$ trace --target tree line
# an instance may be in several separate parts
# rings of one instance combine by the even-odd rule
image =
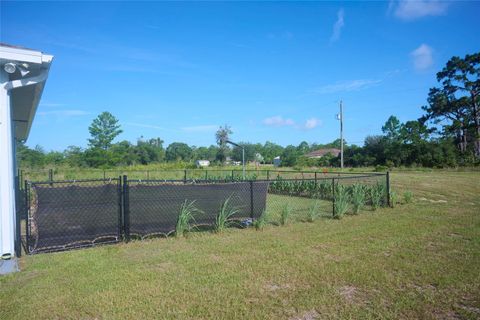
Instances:
[[[363,146],[349,145],[345,142],[344,162],[346,166],[356,167],[363,166],[384,166],[389,167],[400,166],[447,167],[480,165],[480,52],[463,57],[452,57],[437,75],[439,86],[430,89],[427,100],[428,104],[422,107],[425,114],[420,118],[402,123],[393,114],[382,127],[382,134],[367,136]],[[319,166],[338,166],[340,161],[337,156],[330,154],[318,159],[313,159],[306,156],[309,152],[324,148],[340,148],[340,138],[328,144],[309,143],[303,140],[298,146],[290,145],[284,147],[273,142],[260,143],[238,142],[240,146],[230,147],[227,141],[233,132],[228,125],[219,128],[215,135],[217,144],[206,147],[191,146],[181,142],[174,142],[165,147],[162,138],[145,139],[141,137],[134,143],[124,140],[116,143],[112,142],[123,132],[117,119],[110,112],[102,112],[88,128],[90,135],[87,148],[70,146],[62,152],[56,151],[45,152],[39,145],[32,149],[21,143],[16,148],[21,167],[37,167],[65,165],[76,167],[108,168],[118,166],[143,165],[154,163],[178,163],[183,166],[193,165],[196,160],[209,160],[214,164],[223,165],[229,160],[242,161],[242,147],[244,148],[246,161],[254,161],[262,163],[272,163],[275,157],[280,156],[282,166],[294,167]]]

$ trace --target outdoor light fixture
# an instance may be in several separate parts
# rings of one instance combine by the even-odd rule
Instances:
[[[30,71],[26,69],[30,66],[26,63],[24,63],[22,64],[17,66],[20,72],[22,77],[23,77],[29,73],[30,73]]]
[[[16,70],[16,64],[9,62],[4,65],[4,68],[5,72],[10,73],[8,74],[13,74]]]

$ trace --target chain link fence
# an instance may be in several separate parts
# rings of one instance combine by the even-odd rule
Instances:
[[[28,216],[26,234],[27,252],[32,253],[57,251],[103,243],[117,242],[121,240],[122,226],[121,186],[120,179],[118,179],[47,182],[36,182],[28,183],[26,192],[28,208]]]
[[[278,176],[273,179],[242,180],[233,178],[217,179],[182,179],[164,180],[155,179],[143,180],[124,177],[86,180],[26,182],[24,190],[25,198],[23,209],[27,214],[19,214],[20,219],[26,216],[26,222],[20,221],[23,237],[25,251],[30,254],[43,252],[58,251],[134,239],[143,239],[156,236],[168,236],[175,233],[182,205],[192,202],[196,210],[190,226],[199,229],[211,229],[216,225],[220,210],[227,200],[234,213],[229,218],[229,224],[244,227],[248,226],[261,217],[271,224],[284,224],[294,221],[312,221],[318,218],[330,218],[349,213],[354,213],[355,194],[362,193],[363,209],[372,210],[389,204],[389,174],[376,174],[334,175],[327,176],[286,178]]]

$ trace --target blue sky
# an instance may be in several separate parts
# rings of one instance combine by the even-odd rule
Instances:
[[[162,138],[166,144],[179,141],[198,146],[214,144],[214,133],[219,125],[229,124],[234,132],[232,140],[258,142],[272,141],[283,145],[298,144],[302,141],[324,143],[334,140],[339,135],[339,124],[335,117],[340,99],[344,101],[345,137],[347,142],[361,145],[367,135],[380,133],[381,127],[390,115],[395,115],[402,121],[416,119],[422,114],[421,106],[425,104],[429,88],[436,85],[435,75],[453,55],[462,56],[479,51],[480,2],[401,1],[379,2],[227,2],[194,3],[122,2],[9,2],[1,1],[1,41],[43,51],[55,56],[48,81],[28,141],[29,146],[42,145],[47,150],[62,150],[69,145],[87,146],[88,125],[101,111],[110,111],[119,119],[124,131],[118,140],[136,141],[140,136]]]

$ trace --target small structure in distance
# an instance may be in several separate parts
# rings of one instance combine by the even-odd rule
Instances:
[[[323,157],[329,154],[335,157],[337,157],[340,155],[341,151],[340,149],[334,148],[322,148],[324,149],[319,149],[306,154],[306,157],[309,158],[318,159]]]
[[[197,160],[195,163],[197,167],[197,168],[208,167],[210,165],[210,161],[208,160]]]

